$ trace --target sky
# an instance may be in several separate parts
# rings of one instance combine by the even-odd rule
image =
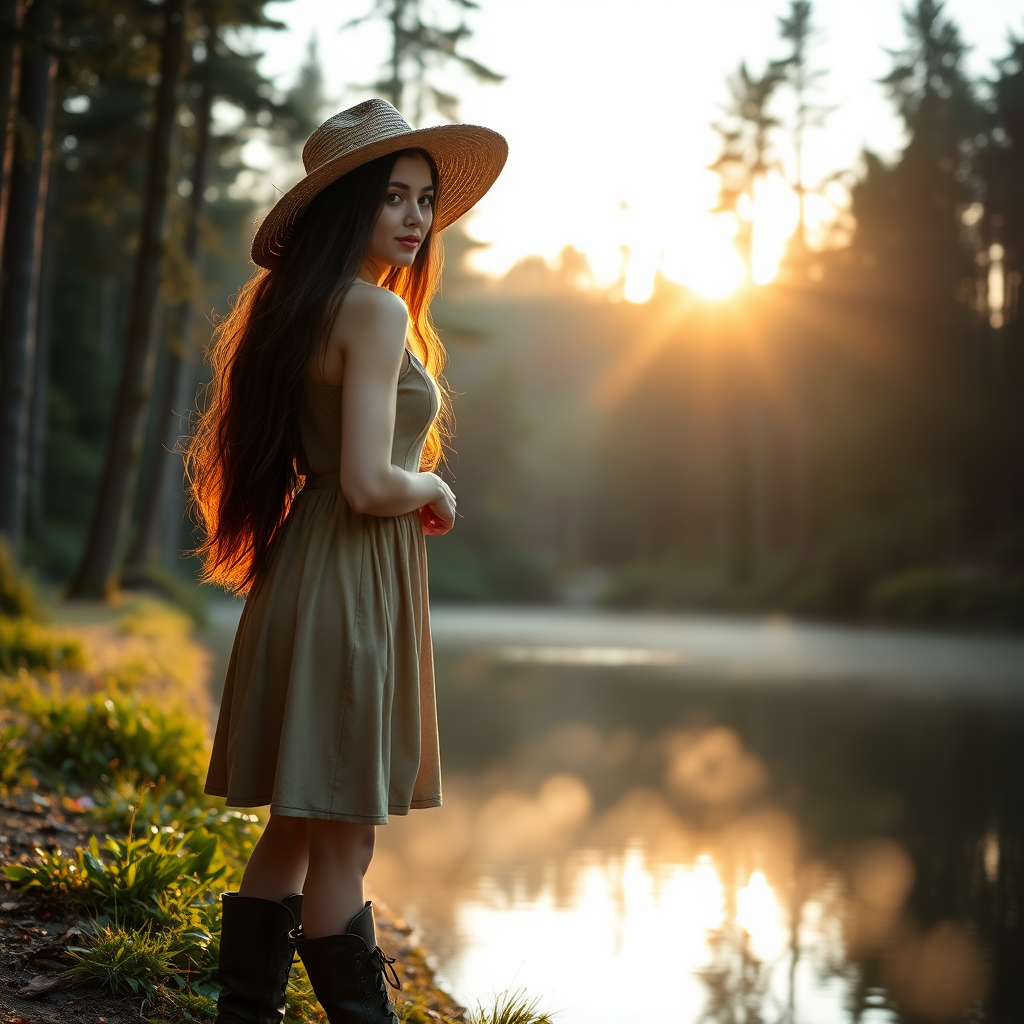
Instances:
[[[472,214],[470,233],[490,244],[475,256],[478,268],[498,275],[529,254],[553,260],[566,244],[586,253],[599,283],[608,284],[625,273],[627,297],[640,302],[649,294],[655,271],[710,294],[726,291],[740,272],[730,217],[711,216],[718,180],[706,167],[717,155],[719,140],[712,127],[728,97],[726,81],[744,59],[755,74],[785,52],[775,20],[789,9],[789,0],[484,0],[468,20],[474,34],[462,51],[507,77],[503,83],[480,85],[458,71],[437,75],[437,82],[461,97],[460,120],[492,127],[508,139],[511,154],[502,176]],[[814,100],[830,110],[824,128],[810,133],[806,145],[806,185],[820,185],[837,172],[856,169],[864,146],[890,158],[903,147],[901,127],[877,82],[893,65],[886,49],[900,48],[903,38],[900,0],[816,0],[813,19],[819,31],[811,55],[812,66],[826,71]],[[316,36],[334,111],[372,94],[359,86],[377,79],[389,46],[385,27],[371,23],[341,33],[340,25],[370,10],[372,0],[292,0],[270,3],[267,13],[287,24],[287,31],[256,33],[255,44],[265,54],[260,68],[283,88],[293,80],[311,36]],[[974,75],[992,74],[992,60],[1006,54],[1008,30],[1024,37],[1024,0],[947,0],[946,7],[972,49],[966,65]],[[755,277],[769,278],[796,217],[796,201],[779,180],[755,199]],[[836,181],[808,209],[811,226],[831,223],[844,205],[846,190]],[[297,181],[297,166],[269,168],[273,184],[284,190]],[[453,6],[445,0],[427,0],[444,20]],[[436,115],[424,118],[425,125],[444,121]]]

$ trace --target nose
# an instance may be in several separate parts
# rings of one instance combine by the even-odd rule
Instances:
[[[417,203],[412,203],[406,216],[405,223],[410,226],[415,226],[422,225],[424,221],[424,209]]]

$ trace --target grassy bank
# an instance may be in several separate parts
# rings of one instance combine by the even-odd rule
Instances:
[[[12,969],[0,975],[0,1009],[25,1020],[26,1000],[46,1000],[49,1021],[83,1020],[83,1000],[92,1000],[100,1018],[160,1022],[213,1021],[215,1014],[220,892],[236,887],[262,825],[259,816],[230,809],[201,794],[208,750],[209,699],[206,695],[205,654],[191,638],[191,619],[166,604],[135,598],[118,608],[76,612],[77,625],[46,623],[29,587],[7,580],[0,624],[0,800],[4,808],[0,853],[6,891],[0,894],[7,917],[0,937]],[[410,938],[411,930],[380,905],[381,942],[400,956],[407,968],[398,1001],[401,1019],[412,1024],[459,1019],[488,1024],[541,1024],[548,1019],[523,999],[505,997],[467,1016],[434,982],[423,952]],[[289,982],[289,1021],[324,1021],[299,963]]]

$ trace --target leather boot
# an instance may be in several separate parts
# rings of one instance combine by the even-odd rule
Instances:
[[[400,990],[401,984],[393,967],[396,959],[387,957],[377,945],[372,906],[368,900],[362,910],[353,918],[344,934],[308,939],[303,938],[300,933],[294,935],[296,949],[303,962],[314,992],[331,1024],[399,1024],[399,1019],[387,992],[387,983]]]
[[[294,951],[289,932],[301,924],[301,894],[291,895],[281,902],[242,896],[237,893],[223,893],[222,898],[222,920],[218,980],[222,987],[218,1002],[217,1024],[282,1024],[285,1012],[287,983]]]

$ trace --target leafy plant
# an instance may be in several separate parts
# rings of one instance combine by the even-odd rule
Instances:
[[[205,758],[206,738],[201,722],[177,708],[164,709],[153,699],[140,699],[111,688],[87,695],[76,691],[45,695],[34,681],[22,678],[9,698],[24,721],[28,765],[63,786],[92,786],[109,779],[113,771],[134,772],[149,780],[165,779],[189,796],[200,793],[201,763]]]
[[[147,830],[154,826],[160,830],[187,833],[199,830],[218,838],[225,856],[234,868],[242,869],[262,831],[257,815],[223,807],[221,802],[198,804],[189,800],[185,793],[171,784],[140,784],[137,774],[117,774],[110,784],[95,794],[95,806],[91,812],[93,818],[118,832],[129,833],[134,822]]]
[[[52,628],[26,618],[10,618],[0,615],[0,673],[13,673],[20,669],[32,670],[77,669],[84,667],[83,649],[80,641]]]
[[[128,930],[161,927],[201,928],[210,919],[203,902],[212,885],[224,879],[227,869],[219,853],[218,839],[198,831],[183,835],[156,830],[155,825],[147,835],[120,840],[108,836],[101,848],[94,835],[87,848],[78,848],[73,856],[60,850],[46,851],[36,848],[36,864],[4,866],[4,874],[20,889],[39,889],[91,914],[101,926],[111,922]]]

